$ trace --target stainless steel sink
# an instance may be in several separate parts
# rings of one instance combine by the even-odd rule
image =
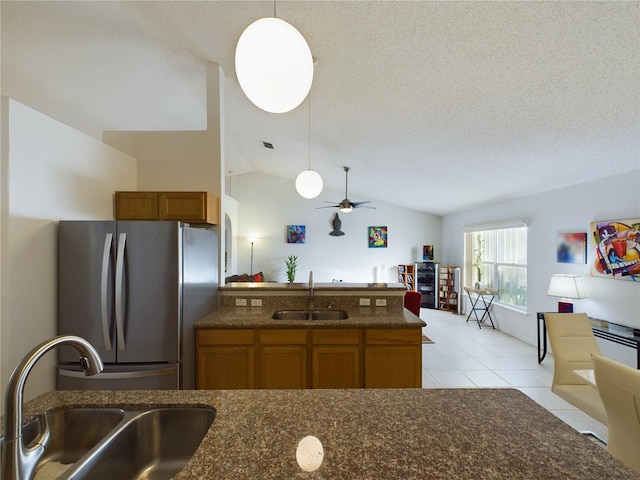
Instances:
[[[279,310],[273,313],[272,319],[281,320],[341,320],[349,318],[347,312],[343,310],[335,310],[331,309],[329,310],[315,310],[310,312],[306,310]]]
[[[49,426],[50,436],[46,443],[45,453],[38,463],[35,478],[37,480],[39,476],[53,478],[50,474],[53,471],[60,473],[67,469],[90,451],[114,429],[124,418],[125,413],[122,409],[110,408],[76,408],[51,412],[40,416],[23,427],[23,436],[24,442],[27,446],[36,439],[43,429],[46,421]]]
[[[150,480],[171,479],[185,466],[201,442],[215,418],[215,409],[206,407],[166,407],[150,409],[88,408],[75,408],[47,413],[28,423],[23,428],[23,437],[26,445],[37,438],[45,422],[49,423],[50,437],[46,444],[45,454],[38,463],[34,480],[45,478],[71,479],[112,480],[146,479]]]
[[[142,412],[132,418],[114,432],[97,451],[80,466],[76,474],[70,477],[74,479],[108,480],[151,479],[156,480],[173,478],[186,464],[198,447],[215,418],[215,410],[211,408],[179,408],[160,408]]]

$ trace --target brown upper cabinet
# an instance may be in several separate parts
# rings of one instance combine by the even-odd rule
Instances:
[[[115,195],[115,220],[174,220],[197,224],[205,223],[215,225],[219,225],[219,198],[207,192],[164,192],[118,191]]]

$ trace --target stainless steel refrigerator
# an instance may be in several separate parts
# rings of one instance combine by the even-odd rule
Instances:
[[[184,223],[168,221],[61,221],[59,225],[58,248],[58,333],[78,335],[89,341],[99,352],[105,364],[104,373],[86,378],[81,372],[77,353],[65,346],[58,349],[58,389],[195,389],[195,333],[192,324],[218,306],[218,239],[215,231],[191,227]]]

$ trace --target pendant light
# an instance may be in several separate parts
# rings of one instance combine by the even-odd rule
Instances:
[[[319,173],[311,169],[311,94],[308,98],[309,120],[309,132],[308,137],[309,141],[308,164],[308,169],[301,172],[296,178],[295,185],[297,191],[303,198],[312,199],[318,196],[321,192],[323,188],[323,181]]]
[[[263,110],[273,113],[284,113],[292,110],[301,104],[310,91],[313,78],[313,60],[310,49],[305,39],[295,27],[283,20],[276,18],[275,1],[273,18],[262,18],[252,23],[244,30],[237,43],[235,55],[235,64],[236,74],[242,90],[252,103]]]

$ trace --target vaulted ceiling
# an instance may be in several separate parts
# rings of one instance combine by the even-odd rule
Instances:
[[[311,94],[311,129],[308,101],[287,114],[268,114],[257,109],[242,95],[234,71],[234,47],[243,30],[254,20],[275,14],[273,1],[218,1],[42,2],[1,1],[2,93],[100,139],[104,130],[198,130],[206,127],[205,65],[210,62],[220,65],[225,74],[225,145],[227,174],[258,171],[293,179],[309,162],[309,131],[312,167],[324,177],[326,189],[344,191],[344,165],[350,166],[349,191],[351,200],[377,200],[441,215],[464,209],[631,171],[640,167],[640,2],[282,1],[275,3],[276,16],[290,22],[304,35],[317,62]],[[342,199],[324,192],[317,202]],[[274,144],[274,150],[264,148],[263,140]]]

